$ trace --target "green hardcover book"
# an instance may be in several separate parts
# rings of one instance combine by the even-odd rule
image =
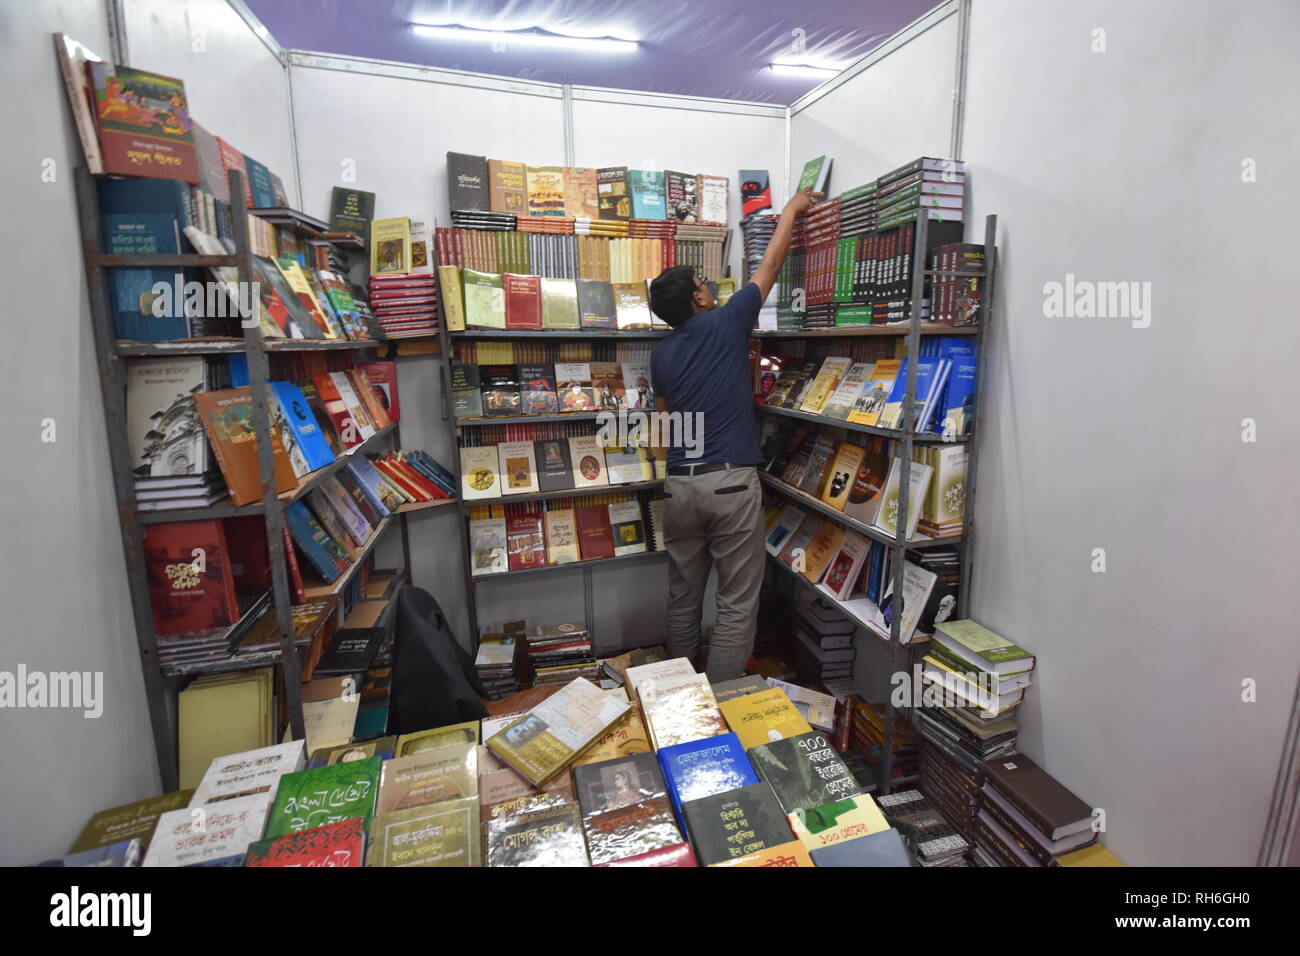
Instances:
[[[505,302],[502,275],[492,273],[485,273],[470,269],[464,269],[462,276],[464,288],[465,319],[467,326],[472,328],[505,329]]]
[[[265,837],[269,839],[354,818],[361,818],[367,828],[374,810],[382,760],[376,756],[364,760],[335,764],[285,775],[281,779],[268,818]]]
[[[481,864],[480,844],[479,804],[476,797],[448,800],[389,813],[376,817],[370,828],[371,849],[367,859],[367,865],[386,867],[476,867]]]
[[[815,192],[825,194],[833,161],[828,157],[823,155],[807,162],[804,167],[797,186],[796,191],[800,191],[810,188]]]
[[[478,365],[452,364],[451,369],[451,391],[454,419],[483,417],[480,374]]]
[[[748,755],[758,777],[770,784],[786,815],[798,809],[810,809],[858,795],[863,792],[840,757],[829,744],[824,734],[814,731],[750,748]]]
[[[936,625],[936,641],[957,656],[983,670],[999,675],[1005,675],[1030,670],[1036,664],[1034,655],[972,620],[946,621]]]

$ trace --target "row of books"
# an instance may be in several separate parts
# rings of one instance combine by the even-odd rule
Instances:
[[[519,217],[576,218],[598,221],[639,219],[726,226],[729,213],[729,181],[726,177],[670,171],[636,170],[625,167],[586,168],[557,166],[535,166],[448,151],[447,168],[450,207],[453,211],[506,214]]]
[[[497,416],[550,415],[567,412],[630,411],[649,411],[655,408],[649,360],[618,362],[570,362],[488,365],[454,364],[451,371],[453,412],[457,420]]]
[[[908,357],[857,363],[844,356],[828,356],[819,363],[803,356],[764,355],[764,366],[772,385],[762,401],[768,405],[793,409],[848,423],[897,429],[904,426],[908,370]],[[974,420],[978,365],[976,343],[962,337],[925,337],[916,366],[914,409],[914,433],[932,432],[955,438],[969,434]]]
[[[644,501],[626,494],[614,494],[609,501],[602,494],[582,499],[580,504],[568,498],[524,504],[471,508],[469,525],[471,572],[473,577],[665,550],[662,497]]]
[[[482,272],[574,279],[587,278],[620,283],[650,281],[664,269],[677,265],[691,265],[705,278],[720,279],[725,271],[723,237],[708,239],[623,237],[582,234],[533,234],[511,230],[486,231],[478,229],[453,227],[436,229],[438,265],[467,268]]]
[[[644,445],[632,444],[605,447],[598,435],[579,435],[561,439],[522,440],[480,445],[463,445],[460,449],[461,473],[461,497],[467,501],[506,499],[510,496],[618,486],[666,478],[665,460],[653,457]]]
[[[262,499],[252,414],[252,397],[243,356],[215,360],[184,357],[131,360],[127,368],[127,424],[138,508],[147,511],[206,506],[228,495],[235,506]],[[399,414],[394,363],[362,363],[346,369],[317,374],[301,382],[269,381],[272,448],[278,494],[294,490],[302,477],[329,465],[391,424]],[[235,388],[212,388],[213,385],[240,382]]]

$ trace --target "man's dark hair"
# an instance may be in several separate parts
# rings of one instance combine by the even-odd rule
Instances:
[[[695,273],[691,266],[679,265],[664,270],[649,285],[651,311],[674,329],[679,327],[694,315],[693,297],[696,290]]]

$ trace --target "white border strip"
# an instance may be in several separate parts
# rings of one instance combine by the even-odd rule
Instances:
[[[245,0],[227,0],[230,7],[246,24],[249,28],[276,58],[284,62],[284,51],[265,26],[251,9],[246,5]]]
[[[587,101],[683,110],[690,110],[762,116],[778,119],[784,118],[787,108],[779,105],[673,94],[663,94],[583,86],[572,86],[572,98],[576,101]]]
[[[562,86],[558,84],[519,81],[508,78],[412,64],[290,49],[285,51],[287,65],[297,67],[337,71],[501,91],[557,99],[563,98]]]
[[[834,77],[812,90],[791,105],[790,110],[792,116],[797,114],[893,52],[957,12],[960,6],[960,0],[948,0],[912,22]]]

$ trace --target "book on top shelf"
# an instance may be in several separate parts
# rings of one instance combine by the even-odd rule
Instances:
[[[409,272],[411,263],[410,252],[410,223],[407,216],[373,220],[371,224],[370,240],[371,262],[371,276],[377,276],[387,274],[403,274]]]
[[[104,173],[179,180],[196,185],[201,182],[184,83],[178,79],[87,58],[85,64]]]

